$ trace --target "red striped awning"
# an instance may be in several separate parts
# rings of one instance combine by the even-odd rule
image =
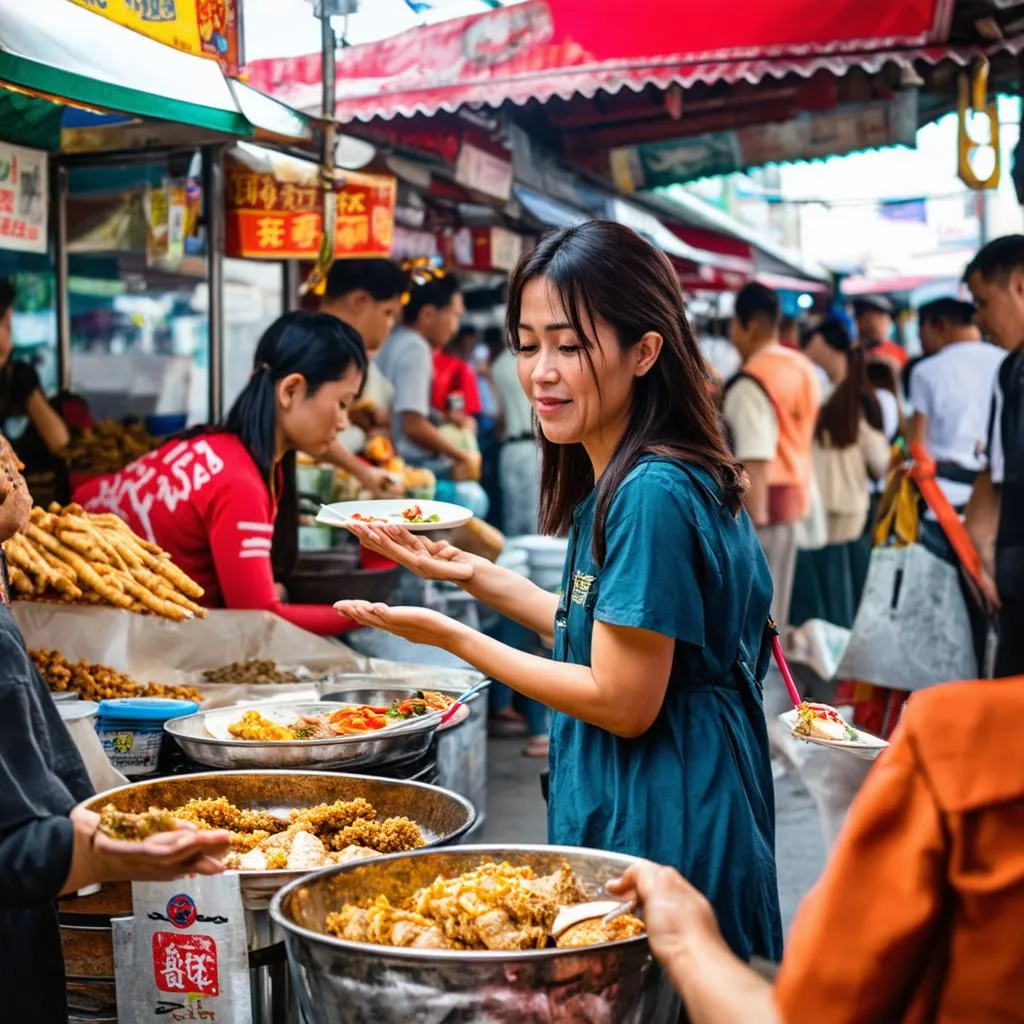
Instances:
[[[379,42],[348,48],[337,54],[338,118],[344,121],[366,121],[455,110],[463,105],[486,106],[633,90],[718,82],[753,82],[794,73],[806,78],[823,68],[842,75],[852,67],[879,68],[887,61],[939,60],[954,55],[944,45],[954,0],[712,0],[638,0],[627,6],[619,0],[529,0],[521,4],[418,28]],[[300,109],[315,110],[320,102],[320,55],[253,62],[247,69],[250,85]]]

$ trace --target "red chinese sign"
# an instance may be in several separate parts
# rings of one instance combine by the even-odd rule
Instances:
[[[254,172],[238,162],[229,162],[227,172],[226,253],[231,257],[265,259],[315,259],[319,251],[322,229],[321,194],[316,186],[280,181],[271,174]],[[389,257],[392,249],[397,186],[394,177],[347,173],[344,187],[337,191],[337,219],[335,237],[335,258]]]
[[[205,935],[187,935],[168,932],[156,932],[152,938],[154,982],[160,991],[181,995],[218,996],[219,990],[217,943],[213,938]]]
[[[42,152],[0,142],[0,248],[24,252],[45,253],[48,245],[47,230],[47,155]]]

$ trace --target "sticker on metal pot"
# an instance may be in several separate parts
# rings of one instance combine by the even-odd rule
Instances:
[[[174,883],[133,883],[134,917],[114,922],[116,984],[120,1024],[165,1024],[169,1022],[206,1021],[218,1024],[251,1024],[252,1018],[246,930],[238,873],[228,873],[219,876],[190,878]]]

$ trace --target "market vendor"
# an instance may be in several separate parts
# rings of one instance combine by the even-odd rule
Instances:
[[[738,1021],[796,1024],[864,1024],[868,1022],[973,1022],[979,1024],[1019,1021],[1024,969],[1024,846],[1024,750],[1019,741],[1019,716],[1024,715],[1024,677],[944,684],[912,696],[893,741],[867,777],[824,874],[797,914],[774,987],[736,958],[724,944],[709,903],[672,869],[647,864],[631,869],[610,891],[642,902],[651,947],[685,1001],[688,1020],[696,1024],[731,1024]]]
[[[30,363],[12,360],[13,336],[12,326],[15,291],[8,278],[0,278],[0,428],[10,437],[19,457],[25,464],[29,472],[49,470],[51,458],[67,447],[70,437],[67,426],[57,411],[51,406],[44,393],[36,370]],[[13,423],[17,420],[27,421],[17,437],[13,437]]]
[[[554,661],[514,650],[432,610],[346,601],[337,607],[358,622],[447,650],[525,695],[551,707],[549,841],[638,855],[676,866],[710,897],[728,944],[739,956],[780,956],[782,939],[774,850],[773,786],[761,689],[770,653],[772,579],[743,502],[742,470],[729,453],[707,385],[707,368],[689,328],[677,278],[667,258],[635,233],[612,223],[594,221],[550,235],[520,261],[509,285],[508,333],[517,354],[519,378],[539,418],[543,453],[541,527],[548,535],[568,531],[569,549],[561,599],[506,569],[396,527],[356,526],[363,543],[428,578],[447,580],[554,643]]]
[[[6,587],[0,586],[0,812],[0,1020],[38,1024],[67,1024],[65,978],[55,899],[95,883],[123,881],[169,881],[187,874],[213,874],[223,870],[219,860],[229,850],[227,833],[199,832],[190,826],[137,843],[115,842],[97,831],[99,816],[73,807],[93,794],[87,772],[76,747],[28,653],[7,601]],[[0,437],[0,542],[28,524],[32,502],[10,448]]]
[[[353,327],[361,337],[369,359],[365,385],[358,401],[350,412],[351,426],[333,442],[322,460],[348,472],[375,498],[395,496],[392,477],[385,468],[370,465],[354,453],[362,450],[368,435],[389,430],[389,413],[393,392],[392,386],[373,362],[373,358],[383,345],[401,316],[403,297],[408,287],[408,275],[392,260],[379,259],[345,259],[336,261],[329,270],[321,311],[334,316]]]
[[[289,312],[270,325],[258,344],[253,374],[220,427],[202,427],[170,441],[116,474],[92,480],[75,492],[74,499],[92,512],[114,512],[135,531],[167,551],[177,565],[203,587],[208,608],[268,610],[311,632],[326,636],[339,634],[353,625],[340,622],[330,606],[285,604],[277,590],[272,555],[276,525],[280,541],[278,569],[286,577],[297,558],[297,503],[294,464],[296,450],[321,457],[348,421],[346,411],[361,389],[368,362],[361,340],[353,328],[326,313]]]

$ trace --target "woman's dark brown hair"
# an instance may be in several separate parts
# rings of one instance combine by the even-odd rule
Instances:
[[[847,373],[820,412],[816,430],[816,438],[839,450],[858,443],[861,418],[878,431],[883,429],[882,414],[875,387],[870,380],[864,351],[861,346],[854,344],[847,328],[839,319],[831,318],[823,322],[806,335],[805,346],[817,335],[830,348],[846,356]]]
[[[740,466],[730,453],[712,395],[710,371],[688,325],[678,279],[668,258],[632,231],[612,222],[592,221],[547,235],[534,250],[521,258],[510,280],[506,329],[514,349],[518,349],[523,289],[532,279],[545,278],[557,292],[593,375],[597,323],[609,324],[625,352],[651,331],[663,337],[663,347],[655,364],[646,375],[637,378],[626,433],[598,484],[593,545],[594,557],[600,565],[605,557],[605,525],[611,502],[619,486],[642,456],[651,455],[681,459],[707,470],[718,483],[724,504],[735,514],[740,510],[744,488]],[[541,531],[561,535],[569,529],[574,509],[595,486],[592,464],[581,443],[557,445],[540,436],[543,459],[541,483]]]

